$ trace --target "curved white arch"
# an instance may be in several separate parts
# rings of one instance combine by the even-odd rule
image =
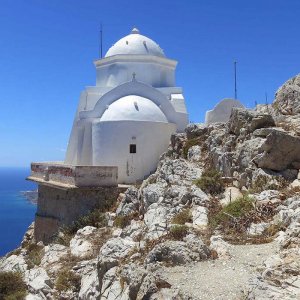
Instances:
[[[83,111],[79,113],[79,119],[92,118],[101,118],[101,117],[109,105],[119,99],[125,96],[134,95],[140,96],[148,99],[154,102],[161,110],[167,118],[169,122],[174,122],[174,116],[176,115],[176,111],[171,103],[166,97],[166,96],[157,90],[152,87],[140,82],[133,80],[133,81],[125,83],[119,86],[108,92],[99,99],[95,105],[94,109],[89,111]]]

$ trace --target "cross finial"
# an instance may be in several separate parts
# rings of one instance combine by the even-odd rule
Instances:
[[[134,71],[132,74],[132,81],[136,81],[136,73]]]

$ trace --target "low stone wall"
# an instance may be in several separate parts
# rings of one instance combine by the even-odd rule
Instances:
[[[115,166],[75,166],[67,165],[61,162],[46,162],[42,163],[31,163],[31,174],[28,179],[35,181],[39,183],[43,182],[51,182],[63,184],[80,187],[94,187],[113,186],[117,186],[118,176],[118,168]]]
[[[125,191],[127,187],[113,187],[91,188],[60,188],[53,186],[41,184],[38,188],[38,200],[35,224],[35,239],[38,241],[42,241],[47,244],[51,241],[58,231],[59,227],[66,225],[70,225],[80,217],[97,208],[105,210],[105,208],[110,206],[117,200],[119,193]]]

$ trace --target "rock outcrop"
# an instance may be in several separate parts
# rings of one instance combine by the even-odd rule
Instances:
[[[252,196],[257,215],[249,214],[238,234],[247,236],[245,240],[268,241],[277,234],[278,253],[271,255],[260,270],[260,275],[254,276],[247,287],[248,299],[286,299],[299,297],[300,267],[298,262],[300,245],[299,235],[300,211],[299,199],[300,139],[296,124],[300,111],[300,100],[293,91],[299,91],[299,75],[285,84],[277,93],[273,106],[261,106],[254,110],[234,108],[228,122],[209,125],[189,124],[184,133],[172,135],[168,151],[161,156],[156,172],[151,175],[138,186],[130,186],[116,201],[114,207],[103,213],[107,220],[107,227],[85,226],[75,232],[65,231],[48,245],[34,242],[32,225],[25,235],[20,247],[0,260],[0,271],[17,271],[21,273],[28,288],[28,299],[85,299],[109,299],[113,300],[142,299],[193,299],[163,278],[162,267],[186,266],[190,263],[219,259],[225,266],[227,261],[233,258],[230,241],[223,236],[222,226],[213,226],[212,223],[225,217],[238,228],[238,214],[234,215],[220,209],[248,195]],[[209,189],[205,189],[205,184],[214,185],[215,178],[204,178],[209,170],[217,171],[220,182],[225,186],[215,194]],[[267,231],[273,233],[265,237]]]

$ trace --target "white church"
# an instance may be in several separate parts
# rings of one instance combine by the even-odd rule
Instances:
[[[177,61],[167,58],[158,44],[140,33],[135,27],[130,34],[117,41],[107,52],[104,58],[95,61],[96,73],[96,85],[85,89],[81,94],[70,137],[65,160],[65,165],[80,166],[118,166],[118,183],[134,183],[143,179],[155,171],[160,155],[167,150],[172,132],[183,132],[188,123],[188,116],[182,89],[176,86],[175,79],[175,73]]]

